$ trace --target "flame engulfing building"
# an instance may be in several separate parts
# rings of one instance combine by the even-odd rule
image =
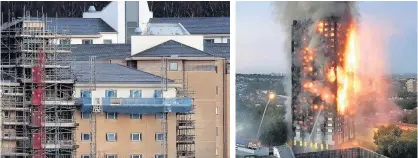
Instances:
[[[292,57],[292,104],[293,142],[293,149],[295,153],[307,152],[311,151],[333,149],[337,148],[342,144],[354,139],[354,121],[352,116],[354,112],[348,109],[348,97],[346,93],[342,96],[341,87],[348,78],[339,76],[342,72],[346,72],[347,66],[345,57],[347,48],[347,43],[350,27],[352,22],[350,17],[338,17],[332,16],[318,21],[314,21],[309,19],[303,20],[294,20],[292,28],[292,41],[291,45]]]

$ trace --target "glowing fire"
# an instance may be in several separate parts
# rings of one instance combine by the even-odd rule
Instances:
[[[356,72],[358,64],[358,55],[357,42],[356,27],[350,27],[347,41],[348,41],[343,57],[342,62],[343,62],[342,67],[340,66],[337,67],[337,73],[338,89],[337,96],[338,94],[337,100],[338,110],[340,114],[344,114],[348,106],[353,103],[349,102],[351,96],[354,96],[359,89],[359,83],[356,76]]]

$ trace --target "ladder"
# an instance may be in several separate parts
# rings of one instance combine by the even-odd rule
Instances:
[[[97,128],[96,123],[96,119],[97,113],[98,113],[102,112],[101,101],[100,103],[100,98],[92,98],[92,112],[90,116],[90,120],[89,123],[91,130],[90,153],[91,154],[90,156],[91,158],[95,158],[97,157],[96,152],[96,132]],[[90,96],[93,90],[94,92],[96,89],[96,62],[96,56],[90,56],[89,62],[90,72]]]
[[[161,130],[163,134],[163,140],[161,144],[161,154],[163,154],[163,157],[166,158],[167,156],[168,151],[167,138],[168,131],[167,119],[167,112],[163,110],[162,115],[163,119],[161,121]],[[168,78],[167,80],[168,74],[168,68],[167,70],[168,64],[168,59],[164,57],[162,57],[161,62],[161,90],[160,94],[161,98],[164,98],[163,93],[165,90],[166,92],[168,88],[167,83],[168,85]],[[166,110],[166,107],[163,109]]]

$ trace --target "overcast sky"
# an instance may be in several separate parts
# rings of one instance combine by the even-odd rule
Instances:
[[[283,31],[279,24],[275,21],[273,13],[273,8],[270,2],[242,2],[237,2],[237,17],[236,32],[237,38],[236,69],[237,73],[276,73],[285,72],[288,63],[285,58],[285,54],[290,52],[284,52]],[[388,45],[387,57],[392,74],[397,73],[417,73],[417,2],[359,2],[359,8],[362,20],[372,19],[384,24],[392,25],[393,28],[396,28],[396,34],[391,35]]]

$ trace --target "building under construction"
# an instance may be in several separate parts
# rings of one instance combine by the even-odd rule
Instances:
[[[2,135],[0,155],[7,157],[80,157],[85,158],[104,157],[108,158],[125,157],[137,158],[144,157],[166,158],[177,157],[228,157],[229,71],[229,18],[155,18],[138,16],[146,19],[137,20],[138,13],[144,15],[149,13],[149,9],[140,6],[148,6],[145,1],[128,3],[122,2],[112,2],[102,11],[89,10],[83,14],[83,18],[63,18],[27,17],[16,19],[9,19],[7,23],[2,24],[1,58],[2,114],[2,131],[11,131]],[[125,13],[109,19],[105,13]],[[124,42],[128,37],[132,43],[144,43],[139,45]],[[125,27],[114,27],[114,23],[127,25]],[[125,6],[138,6],[136,11]],[[135,27],[127,24],[132,24],[132,18],[135,18]],[[141,23],[148,23],[144,28]],[[123,30],[129,30],[129,35]]]
[[[28,16],[18,19],[9,19],[9,22],[5,23],[1,26],[1,110],[1,157],[27,157],[42,158],[47,157],[56,158],[67,158],[74,157],[76,147],[74,134],[76,127],[76,123],[73,115],[76,109],[73,98],[74,84],[74,80],[71,74],[70,64],[70,60],[63,58],[58,54],[66,53],[70,53],[70,46],[62,44],[58,45],[55,42],[59,39],[64,39],[68,37],[65,33],[65,28],[55,28],[51,26],[47,26],[48,18],[43,16],[32,18]],[[62,30],[58,35],[57,29]]]
[[[292,32],[292,41],[291,45],[292,57],[292,103],[293,137],[293,151],[297,153],[320,150],[333,149],[346,142],[354,138],[354,123],[350,113],[340,114],[337,104],[337,97],[338,83],[335,77],[337,73],[336,67],[342,65],[343,52],[345,48],[344,43],[346,39],[346,24],[340,18],[332,17],[319,21],[305,20],[293,21]],[[319,38],[320,46],[317,48],[309,48],[311,40],[318,40],[316,37],[314,39],[310,33],[313,25],[318,25],[315,34]],[[333,79],[328,78],[327,74],[334,74]]]

